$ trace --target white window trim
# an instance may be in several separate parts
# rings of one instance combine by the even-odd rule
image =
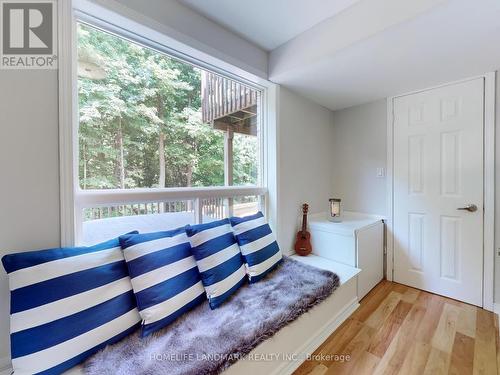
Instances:
[[[272,83],[220,60],[202,53],[136,21],[87,0],[58,1],[59,37],[59,104],[60,184],[61,246],[73,246],[80,242],[83,217],[83,208],[128,203],[139,203],[193,199],[199,208],[202,198],[213,197],[227,198],[252,195],[265,197],[259,201],[273,229],[277,231],[277,175],[276,171],[277,153],[277,86]],[[76,21],[85,22],[164,53],[181,59],[239,81],[260,90],[262,103],[260,114],[261,131],[260,158],[260,176],[261,186],[241,186],[190,188],[90,190],[84,191],[80,189],[78,178],[78,116],[77,109],[78,97],[77,90]],[[152,21],[146,22],[135,13],[127,16],[138,18],[149,25]],[[201,221],[197,214],[194,220]],[[168,47],[171,43],[176,49]]]
[[[74,150],[77,149],[73,132],[74,126],[77,122],[77,114],[74,110],[77,106],[74,91],[74,77],[76,77],[76,47],[73,42],[75,37],[73,5],[71,0],[66,1],[58,1],[58,32],[59,68],[58,72],[59,90],[59,138],[60,186],[60,210],[61,232],[61,246],[73,246],[75,242],[75,225],[74,186],[76,168],[74,154]]]

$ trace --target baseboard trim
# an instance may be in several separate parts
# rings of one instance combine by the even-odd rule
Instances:
[[[9,357],[2,357],[4,358],[0,358],[0,375],[9,375],[13,372],[12,371],[11,361]]]
[[[306,341],[302,347],[296,352],[301,353],[312,353],[337,329],[360,305],[356,296],[346,307],[323,326],[319,334],[313,337],[308,341]],[[276,375],[288,375],[294,372],[304,361],[293,361],[285,363],[272,373]]]

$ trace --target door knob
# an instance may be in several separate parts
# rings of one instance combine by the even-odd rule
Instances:
[[[475,204],[470,204],[464,207],[457,208],[457,210],[465,210],[471,212],[475,212],[479,209],[478,208]]]

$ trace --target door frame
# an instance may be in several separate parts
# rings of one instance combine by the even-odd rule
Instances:
[[[483,140],[484,144],[483,167],[484,188],[483,192],[484,200],[483,241],[483,291],[482,302],[483,308],[492,312],[494,308],[494,275],[495,253],[494,237],[495,223],[495,118],[496,72],[489,72],[484,74],[427,88],[393,96],[387,98],[387,215],[386,228],[387,234],[386,255],[386,279],[393,282],[394,268],[394,239],[393,230],[394,208],[394,194],[393,190],[394,180],[393,164],[394,142],[393,138],[394,128],[394,99],[405,96],[460,83],[480,78],[484,79],[484,125]]]

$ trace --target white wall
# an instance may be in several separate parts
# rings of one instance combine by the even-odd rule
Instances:
[[[57,71],[28,71],[0,70],[0,168],[1,174],[0,181],[0,257],[11,252],[58,246],[60,238],[59,209],[58,114]],[[4,365],[5,358],[9,356],[9,296],[7,279],[4,269],[0,266],[0,369]]]
[[[310,214],[325,211],[328,206],[328,200],[332,195],[332,180],[333,176],[332,159],[332,112],[325,108],[291,92],[284,88],[280,88],[279,101],[279,117],[278,132],[279,136],[278,181],[279,242],[284,252],[290,252],[293,247],[299,217],[302,213],[301,205],[308,202],[310,209]]]
[[[333,192],[335,197],[342,199],[345,210],[382,215],[386,215],[386,178],[380,178],[376,176],[377,168],[386,168],[387,142],[386,99],[333,112],[333,156],[330,167],[333,171]]]

